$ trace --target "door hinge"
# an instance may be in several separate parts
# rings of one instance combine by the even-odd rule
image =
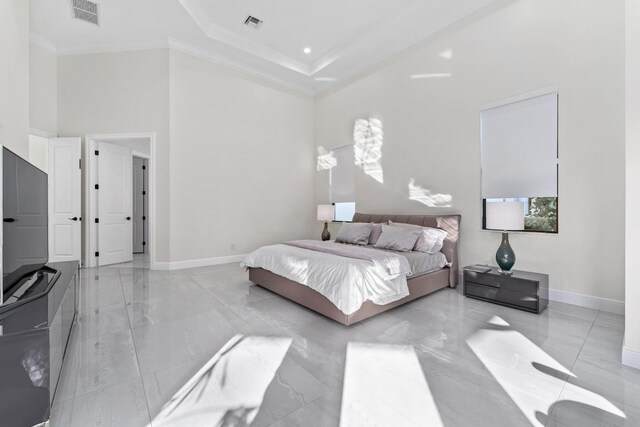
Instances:
[[[99,150],[95,150],[94,152],[97,157],[99,154]]]
[[[99,252],[96,251],[95,253],[95,257],[99,257]]]
[[[95,218],[95,223],[99,223],[99,218]]]
[[[97,190],[99,189],[99,184],[95,184],[94,188]]]
[[[142,169],[145,170],[146,168],[145,164],[144,166],[143,164]]]
[[[82,169],[82,159],[78,159],[79,169]]]
[[[143,216],[142,219],[143,221],[146,220],[146,216]]]
[[[146,195],[146,191],[143,190],[142,193],[144,195]]]
[[[146,242],[142,242],[142,245],[145,246],[146,244]]]

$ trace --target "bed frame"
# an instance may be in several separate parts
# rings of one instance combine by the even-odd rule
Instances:
[[[367,300],[359,310],[349,315],[345,315],[336,306],[320,293],[310,288],[266,270],[259,268],[249,268],[249,280],[258,285],[345,325],[353,324],[421,297],[446,287],[456,287],[458,282],[458,241],[461,215],[377,215],[356,213],[352,222],[371,222],[378,223],[390,221],[433,227],[439,227],[447,231],[447,236],[442,251],[452,266],[439,270],[407,279],[410,294],[402,299],[383,305],[377,305]]]

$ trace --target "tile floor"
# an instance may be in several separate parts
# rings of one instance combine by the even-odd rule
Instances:
[[[290,338],[290,344],[257,410],[252,426],[339,426],[342,405],[349,405],[351,420],[355,409],[360,411],[364,426],[380,421],[369,417],[377,413],[376,400],[358,399],[358,403],[341,401],[347,377],[352,385],[361,380],[346,358],[348,343],[368,343],[377,348],[409,349],[416,355],[426,383],[419,392],[431,394],[435,419],[445,426],[546,426],[640,425],[640,371],[620,365],[623,330],[623,316],[553,302],[542,315],[535,315],[462,297],[460,289],[446,289],[348,328],[251,284],[238,264],[166,272],[149,270],[143,258],[131,263],[82,271],[81,312],[73,333],[52,412],[52,426],[144,426],[151,422],[175,393],[235,335]],[[386,408],[403,415],[413,408]]]

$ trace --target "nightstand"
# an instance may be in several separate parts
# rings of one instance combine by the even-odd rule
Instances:
[[[537,273],[514,270],[511,276],[503,275],[498,272],[498,268],[493,268],[485,273],[481,273],[463,269],[464,296],[470,297],[539,314],[548,306],[548,275]]]

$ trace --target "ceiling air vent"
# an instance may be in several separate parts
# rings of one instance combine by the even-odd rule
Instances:
[[[72,0],[72,7],[75,19],[76,18],[99,26],[98,13],[98,4],[87,0]]]
[[[256,30],[262,25],[263,21],[253,16],[249,15],[244,22],[245,25]]]

